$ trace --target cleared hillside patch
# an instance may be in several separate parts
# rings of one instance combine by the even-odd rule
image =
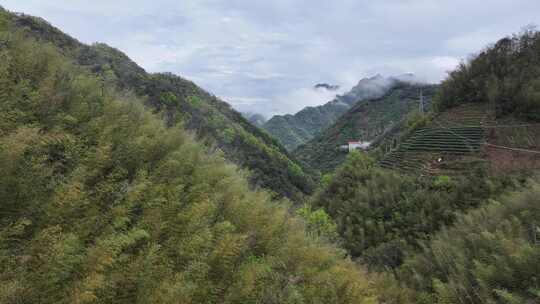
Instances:
[[[410,174],[433,175],[453,175],[471,171],[479,167],[487,167],[494,173],[498,174],[540,168],[540,124],[530,122],[511,116],[495,119],[493,113],[487,104],[464,104],[442,113],[435,117],[429,125],[416,131],[395,149],[391,151],[379,162],[380,166]]]

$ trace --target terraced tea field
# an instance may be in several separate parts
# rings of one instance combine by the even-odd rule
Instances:
[[[401,171],[405,173],[418,174],[431,174],[450,173],[452,166],[448,166],[449,161],[455,162],[464,156],[473,156],[478,155],[485,141],[486,135],[483,127],[492,123],[485,107],[471,104],[461,106],[446,112],[436,117],[428,127],[418,130],[379,162],[382,167]]]

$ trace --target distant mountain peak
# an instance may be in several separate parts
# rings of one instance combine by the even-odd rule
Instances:
[[[367,100],[381,97],[396,85],[398,81],[389,77],[385,77],[379,74],[373,76],[364,78],[348,92],[342,95],[338,95],[332,100],[323,105],[312,107],[307,107],[293,115],[287,115],[275,116],[265,123],[263,127],[272,135],[280,141],[285,147],[291,151],[310,140],[320,132],[330,126],[343,114],[357,103],[363,100]],[[324,89],[330,85],[322,83],[315,86],[315,90],[319,88]]]
[[[419,92],[419,87],[423,88],[426,105],[429,105],[437,89],[435,85],[421,85],[408,81],[399,81],[395,78],[378,77],[373,81],[364,81],[357,87],[370,87],[372,91],[371,95],[358,91],[359,97],[362,93],[366,98],[356,102],[342,114],[335,118],[331,124],[323,128],[308,141],[293,151],[294,156],[312,167],[325,173],[333,170],[345,160],[347,154],[340,152],[339,146],[347,145],[348,142],[361,140],[367,142],[372,142],[386,133],[393,127],[400,124],[408,114],[418,108]],[[386,90],[376,92],[377,85],[381,85],[389,85]],[[344,100],[345,96],[339,99]]]
[[[242,116],[248,120],[249,122],[258,127],[261,127],[266,123],[267,119],[262,114],[249,112],[241,112]]]
[[[424,83],[424,81],[421,81],[418,76],[417,76],[413,73],[412,73],[408,72],[410,73],[405,73],[397,75],[390,77],[391,78],[398,81],[412,83]]]

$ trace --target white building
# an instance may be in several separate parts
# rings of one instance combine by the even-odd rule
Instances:
[[[369,147],[371,143],[370,142],[356,141],[349,141],[347,145],[344,145],[340,146],[340,150],[351,152],[355,150],[367,150]]]

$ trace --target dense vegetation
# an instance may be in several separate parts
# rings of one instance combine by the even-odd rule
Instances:
[[[413,110],[418,109],[421,89],[425,98],[426,109],[435,93],[437,87],[433,85],[417,85],[398,81],[384,96],[374,99],[370,99],[359,102],[350,109],[332,125],[314,138],[294,151],[296,158],[323,172],[331,172],[345,160],[347,154],[339,150],[339,146],[344,145],[349,141],[361,140],[366,141],[374,141],[392,131],[392,127],[400,124]]]
[[[384,303],[468,303],[536,303],[540,301],[540,290],[538,261],[540,257],[539,226],[540,213],[538,198],[540,187],[536,181],[525,182],[535,167],[522,168],[517,176],[496,176],[489,166],[477,165],[468,167],[451,176],[442,175],[414,177],[379,168],[366,154],[352,153],[335,174],[324,178],[325,186],[312,202],[314,208],[323,208],[334,220],[343,245],[351,254],[370,269],[382,273],[384,283],[379,285],[380,301]],[[520,35],[502,40],[450,74],[437,95],[436,109],[444,113],[437,115],[427,115],[427,119],[412,119],[422,125],[431,118],[438,120],[441,129],[447,116],[457,115],[457,120],[448,119],[449,124],[460,122],[468,125],[473,120],[481,128],[487,111],[466,111],[477,108],[472,106],[455,107],[460,110],[450,114],[449,108],[469,102],[485,103],[477,109],[493,108],[499,117],[511,114],[523,118],[534,119],[540,105],[536,100],[535,87],[526,85],[538,78],[538,43],[540,36],[535,31],[526,31]],[[418,125],[407,123],[407,129],[414,130]],[[397,132],[406,138],[411,131]],[[512,46],[509,50],[502,47],[507,43]],[[518,192],[504,195],[510,189]],[[321,159],[317,159],[318,163],[327,163]],[[511,136],[518,134],[512,130]]]
[[[338,232],[344,240],[343,244],[353,257],[361,257],[371,268],[379,270],[398,267],[402,262],[408,248],[418,248],[420,240],[425,240],[444,225],[451,225],[455,219],[456,212],[462,212],[478,206],[488,198],[499,193],[504,188],[512,187],[512,181],[508,179],[488,179],[483,171],[473,172],[468,176],[456,177],[440,176],[434,180],[409,177],[379,168],[371,159],[364,154],[356,152],[350,155],[346,162],[336,173],[324,190],[318,194],[313,203],[315,207],[322,207],[336,222]]]
[[[345,94],[337,97],[333,100],[323,105],[314,107],[307,107],[293,115],[277,115],[273,117],[267,122],[263,126],[271,135],[277,139],[290,151],[307,142],[335,122],[345,113],[358,102],[365,99],[376,98],[380,97],[396,84],[397,79],[393,78],[385,78],[379,75],[373,77],[360,80],[358,84]]]
[[[309,141],[318,133],[337,120],[341,115],[347,111],[348,106],[340,103],[328,103],[324,105],[315,107],[307,107],[295,114],[279,115],[274,116],[262,126],[266,131],[281,142],[289,151],[292,151],[302,144]]]
[[[424,244],[422,253],[407,260],[401,270],[399,276],[408,286],[414,290],[417,303],[532,303],[540,302],[540,230],[540,184],[533,182],[532,189],[506,196],[498,202],[494,202],[467,215],[460,216],[453,228],[449,228],[436,235],[431,242]]]
[[[463,63],[454,71],[450,73],[448,78],[443,82],[437,100],[438,109],[443,110],[461,103],[472,102],[490,103],[499,116],[512,113],[525,118],[540,121],[540,32],[528,27],[520,34],[502,39],[493,45],[487,48],[468,62]]]
[[[133,94],[117,92],[112,84],[104,86],[101,79],[74,65],[53,46],[32,40],[24,33],[7,30],[6,17],[0,14],[0,169],[0,215],[0,303],[374,303],[370,287],[362,272],[343,257],[343,253],[312,236],[306,236],[302,223],[280,204],[272,203],[267,193],[250,191],[244,178],[217,153],[210,154],[179,127],[167,128],[162,120],[145,109]],[[304,218],[311,218],[310,211],[304,210]]]
[[[193,131],[201,141],[224,152],[225,158],[252,172],[250,178],[251,184],[271,190],[279,196],[284,196],[296,201],[302,200],[305,195],[313,192],[314,185],[309,173],[296,162],[278,142],[266,133],[255,127],[227,104],[198,87],[194,83],[169,73],[159,74],[148,74],[121,52],[103,44],[85,45],[66,35],[43,20],[32,16],[8,14],[7,17],[15,27],[22,29],[29,35],[41,41],[51,43],[59,48],[61,53],[76,64],[99,76],[102,85],[113,85],[125,90],[130,90],[136,95],[145,99],[147,105],[164,116],[169,127],[181,122],[186,129]]]
[[[540,184],[524,171],[520,175],[494,177],[482,166],[453,175],[415,177],[379,168],[369,156],[354,151],[334,174],[324,176],[320,191],[301,208],[291,208],[287,200],[277,201],[275,193],[300,200],[314,189],[311,180],[278,143],[253,126],[223,102],[180,77],[169,74],[147,74],[123,54],[105,45],[84,46],[40,19],[0,11],[0,247],[0,303],[397,303],[480,303],[540,303]],[[520,35],[502,40],[448,76],[437,98],[438,111],[465,101],[492,103],[500,115],[512,113],[530,119],[538,119],[540,106],[537,93],[539,33],[529,30]],[[325,170],[338,166],[345,154],[337,154],[336,146],[350,139],[370,139],[386,132],[417,105],[419,86],[399,83],[382,98],[359,103],[321,136],[324,148],[303,155],[329,155],[306,160]],[[414,115],[401,122],[399,134],[405,137],[432,117]],[[247,182],[269,188],[269,192],[251,190]],[[423,86],[427,99],[434,94],[435,86]],[[369,279],[359,263],[376,273]],[[250,170],[250,175],[231,164],[231,160]],[[331,244],[340,243],[346,251]]]

